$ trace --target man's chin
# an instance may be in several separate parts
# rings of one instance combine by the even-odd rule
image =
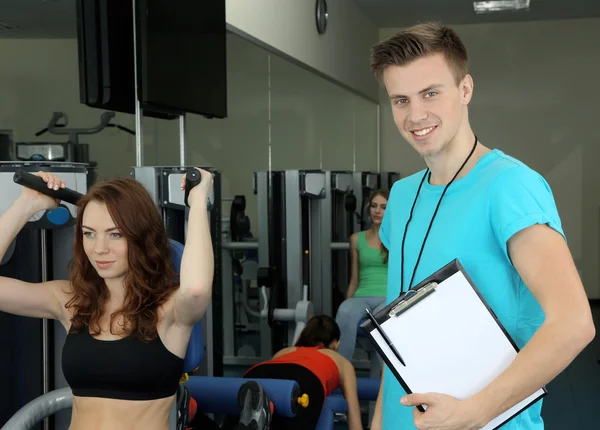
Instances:
[[[421,157],[426,158],[432,157],[437,155],[441,152],[441,148],[433,143],[431,144],[425,145],[421,142],[413,142],[413,148],[418,152]]]

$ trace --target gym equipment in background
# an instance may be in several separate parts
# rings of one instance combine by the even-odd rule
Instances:
[[[14,142],[14,153],[16,161],[84,163],[88,165],[88,170],[90,177],[89,184],[95,183],[97,162],[90,160],[89,151],[89,144],[80,142],[79,136],[97,134],[110,127],[114,127],[131,134],[135,135],[134,131],[126,127],[111,123],[115,115],[114,111],[101,113],[100,123],[94,127],[84,128],[68,128],[68,116],[62,112],[54,112],[47,126],[36,133],[36,138],[46,133],[61,136],[67,136],[67,141],[63,142],[55,141]]]
[[[292,170],[272,172],[255,172],[254,177],[254,192],[256,196],[258,237],[251,237],[249,219],[245,214],[246,196],[236,196],[227,200],[232,200],[228,222],[224,227],[221,241],[224,366],[249,366],[268,358],[279,349],[291,345],[308,318],[313,315],[322,313],[333,316],[344,297],[350,275],[349,238],[366,221],[362,218],[368,215],[368,198],[381,184],[380,176],[390,177],[398,174],[341,171]],[[356,367],[371,369],[370,363],[363,359]],[[358,210],[366,204],[367,210]]]
[[[67,385],[61,370],[61,353],[66,335],[61,323],[44,319],[27,318],[0,312],[0,341],[6,354],[0,354],[0,401],[3,406],[0,410],[0,422],[5,422],[11,415],[28,402],[50,391]],[[37,212],[18,234],[0,263],[0,275],[29,282],[41,282],[57,279],[70,279],[69,267],[74,237],[74,226],[77,212],[72,202],[63,201],[56,210]],[[2,194],[0,201],[0,213],[6,212],[21,193],[21,187],[13,180],[28,177],[27,172],[46,171],[58,174],[64,179],[68,187],[83,194],[88,190],[89,170],[87,165],[79,163],[53,162],[12,162],[0,162],[0,187]],[[44,428],[48,428],[54,419],[57,425],[66,417],[60,414],[44,422]],[[66,190],[60,190],[64,195]]]

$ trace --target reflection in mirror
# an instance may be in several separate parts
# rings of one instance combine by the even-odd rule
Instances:
[[[275,253],[279,256],[279,266],[291,271],[291,261],[298,256],[296,272],[284,274],[275,300],[277,308],[292,308],[302,301],[302,284],[306,284],[311,295],[322,297],[310,299],[316,311],[332,314],[340,301],[331,290],[331,274],[321,290],[316,290],[317,280],[308,268],[316,255],[330,258],[331,244],[318,255],[314,246],[309,253],[310,243],[324,239],[330,242],[335,238],[330,226],[322,232],[314,228],[308,233],[309,217],[315,227],[318,223],[330,225],[333,211],[339,212],[341,207],[332,208],[331,201],[317,197],[310,203],[302,196],[303,176],[292,173],[269,177],[268,171],[321,170],[350,172],[350,182],[355,181],[358,195],[363,189],[364,175],[351,173],[358,170],[375,172],[378,168],[378,105],[333,83],[234,34],[228,34],[228,119],[210,120],[196,116],[188,116],[186,136],[188,164],[211,166],[219,170],[222,176],[222,271],[224,364],[227,373],[267,359],[280,348],[291,343],[298,328],[302,326],[300,321],[273,321],[265,311],[268,307],[264,297],[270,297],[275,289],[261,291],[256,279],[265,274],[259,270],[273,265]],[[146,164],[178,164],[178,155],[174,143],[178,141],[178,123],[147,119]],[[350,212],[342,208],[345,228],[334,235],[343,246],[334,264],[338,274],[348,270],[347,240],[353,229],[359,228],[360,209]],[[273,196],[276,186],[287,195],[282,201]],[[279,238],[284,249],[271,249]],[[345,189],[338,201],[345,202]],[[327,176],[327,187],[331,187],[331,177]],[[288,286],[297,284],[293,292]]]

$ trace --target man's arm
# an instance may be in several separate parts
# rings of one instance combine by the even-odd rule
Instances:
[[[595,336],[595,329],[587,297],[566,242],[560,234],[546,225],[538,224],[525,229],[515,234],[508,242],[508,252],[515,267],[526,285],[540,304],[545,314],[545,321],[519,353],[511,366],[482,391],[467,401],[469,410],[480,411],[479,424],[483,425],[548,383],[564,370]]]

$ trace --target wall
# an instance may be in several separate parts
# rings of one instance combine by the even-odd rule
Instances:
[[[4,59],[0,65],[0,129],[13,129],[15,141],[66,141],[65,137],[46,134],[36,138],[35,133],[46,127],[54,111],[64,112],[68,117],[68,128],[84,128],[99,125],[101,111],[89,108],[79,103],[79,90],[77,56],[77,45],[75,39],[0,39],[0,57]],[[111,127],[100,134],[82,137],[80,141],[91,144],[91,157],[102,166],[106,166],[106,174],[126,173],[129,166],[135,165],[135,137]],[[134,116],[125,114],[117,114],[113,122],[135,129]],[[99,173],[101,177],[106,177],[101,169]]]
[[[228,118],[208,120],[195,114],[187,116],[187,163],[215,167],[223,173],[223,195],[229,197],[239,194],[246,195],[249,215],[256,227],[256,210],[252,176],[255,171],[271,169],[313,169],[376,170],[378,124],[376,104],[259,47],[233,34],[228,34]],[[0,105],[0,129],[13,129],[15,141],[64,141],[66,137],[49,135],[35,137],[36,132],[45,127],[54,111],[62,111],[68,115],[70,127],[91,127],[99,122],[101,110],[93,109],[79,103],[77,45],[74,39],[0,39],[0,93],[4,102]],[[129,174],[131,166],[135,166],[135,137],[114,127],[96,135],[84,136],[80,140],[90,144],[91,159],[97,161],[99,179]],[[143,120],[144,165],[179,165],[179,134],[178,121],[147,119]],[[134,115],[117,114],[113,123],[135,129]],[[223,209],[226,215],[230,209],[226,204]]]
[[[246,195],[248,215],[256,226],[256,201],[253,191],[253,171],[297,169],[358,170],[377,170],[377,140],[378,128],[377,105],[326,80],[233,34],[228,36],[228,118],[223,120],[209,120],[192,114],[187,120],[187,142],[189,163],[218,167],[223,176],[223,196],[232,197],[236,194]],[[158,135],[154,154],[146,153],[146,164],[178,164],[178,122],[152,120],[152,128]],[[228,213],[228,207],[224,206],[224,213]]]
[[[600,71],[600,19],[570,20],[523,23],[456,26],[457,30],[469,49],[471,71],[476,85],[469,112],[472,126],[483,143],[492,148],[497,148],[520,159],[543,175],[552,187],[573,255],[590,298],[600,298],[600,170],[597,166],[600,155],[600,130],[596,127],[600,89],[596,83]],[[405,176],[424,168],[423,162],[401,137],[392,119],[389,102],[381,90],[381,138],[382,170],[399,170]],[[379,34],[382,39],[393,34],[395,29],[382,29]]]
[[[227,18],[228,26],[232,31],[260,41],[263,44],[312,68],[357,91],[363,96],[372,100],[377,100],[377,86],[369,67],[369,49],[378,40],[378,29],[358,8],[353,0],[328,0],[329,21],[326,34],[318,35],[315,22],[315,0],[227,0]],[[265,25],[268,18],[270,23]]]

